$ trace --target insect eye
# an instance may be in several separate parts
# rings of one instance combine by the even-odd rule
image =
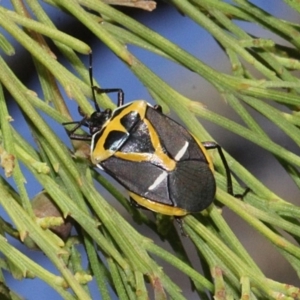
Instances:
[[[112,110],[108,108],[106,109],[104,110],[106,111],[104,111],[106,115],[110,115],[109,116],[112,114]]]

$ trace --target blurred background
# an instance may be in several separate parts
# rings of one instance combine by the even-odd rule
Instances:
[[[159,2],[155,11],[149,12],[136,9],[124,9],[126,13],[186,50],[216,69],[226,73],[231,73],[231,68],[225,55],[213,38],[204,30],[166,3]],[[80,24],[70,16],[60,12],[48,5],[44,4],[53,21],[59,29],[68,33],[89,44],[93,50],[93,58],[94,76],[103,88],[122,88],[125,93],[125,101],[143,99],[153,102],[145,87],[134,77],[130,70]],[[201,120],[210,133],[219,144],[242,164],[269,188],[285,199],[299,205],[299,191],[276,160],[266,151],[210,123]],[[190,72],[171,62],[146,51],[130,46],[129,50],[158,75],[184,95],[191,99],[199,101],[215,112],[219,112],[239,123],[239,119],[211,85],[197,75]],[[269,278],[279,281],[299,286],[299,281],[295,273],[278,253],[274,250],[272,245],[268,243],[249,226],[243,222],[234,214],[224,207],[224,216],[232,229],[258,265]],[[16,48],[16,55],[5,58],[22,82],[41,97],[42,93],[36,79],[32,61],[29,55],[14,42],[10,40]],[[43,282],[37,279],[19,281],[7,275],[7,284],[15,291],[27,299],[47,299],[60,299],[58,294]],[[299,21],[299,16],[282,1],[278,0],[268,1],[250,1],[279,18],[295,22]],[[266,130],[272,139],[295,153],[299,151],[286,135],[257,113],[252,111],[258,121]],[[28,128],[24,128],[24,120],[13,101],[8,94],[10,114],[14,120],[13,125],[19,131],[21,127],[23,136],[28,140],[33,142]],[[181,278],[179,273],[173,272],[171,266],[165,265],[174,281],[182,287],[184,295],[189,299],[193,299],[189,280]],[[244,22],[238,23],[252,35],[275,39],[279,43],[284,43],[279,38],[262,29]],[[18,244],[19,248],[38,263],[43,265],[51,271],[56,272],[43,254],[37,251],[30,251]],[[27,186],[31,198],[42,189],[30,174],[24,169],[28,181]],[[52,122],[52,126],[64,142],[71,145],[62,125]],[[77,104],[64,96],[75,120],[78,119]],[[146,236],[152,239],[157,238],[144,227],[132,223],[134,227]],[[108,195],[107,197],[129,221],[130,217],[121,206]],[[188,238],[184,238],[187,245],[197,261],[196,253]],[[168,249],[168,245],[159,240],[154,241]],[[88,57],[82,56],[82,59],[88,68]],[[1,216],[8,220],[5,212],[1,210]],[[0,4],[5,7],[9,3],[5,1]],[[63,61],[63,58],[58,56],[58,60]],[[8,35],[0,29],[1,34]],[[90,287],[93,291],[93,282]]]

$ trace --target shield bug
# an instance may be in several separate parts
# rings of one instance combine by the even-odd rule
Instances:
[[[230,171],[221,147],[214,142],[200,142],[185,128],[167,116],[163,114],[160,106],[153,106],[145,101],[141,100],[124,104],[124,91],[118,88],[102,89],[93,85],[92,66],[92,59],[90,55],[90,80],[95,110],[90,117],[84,116],[80,121],[64,123],[63,125],[75,124],[74,128],[68,131],[70,139],[91,141],[90,155],[92,163],[106,172],[128,190],[130,197],[137,205],[158,213],[179,217],[191,213],[199,212],[207,208],[214,200],[216,187],[212,162],[206,150],[217,149],[225,168],[227,179],[228,192],[232,194],[232,184]],[[96,101],[95,93],[117,93],[118,97],[117,109],[113,110],[108,109],[101,111]],[[89,135],[80,135],[75,133],[77,129],[82,126],[88,127]]]

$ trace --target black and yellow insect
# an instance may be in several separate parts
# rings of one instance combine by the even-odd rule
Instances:
[[[160,106],[153,106],[142,100],[124,104],[124,92],[120,89],[102,89],[93,86],[92,77],[92,64],[90,64],[90,74],[95,111],[90,117],[84,117],[81,121],[65,123],[63,125],[76,124],[74,128],[68,132],[71,139],[91,141],[91,159],[92,163],[109,174],[129,191],[130,198],[140,206],[161,214],[176,216],[183,216],[189,213],[201,212],[213,202],[216,190],[216,185],[213,173],[213,165],[206,149],[214,149],[218,150],[226,171],[228,192],[232,194],[232,187],[230,171],[220,146],[213,142],[200,142],[188,131],[182,126],[170,118],[163,114]],[[95,99],[95,92],[100,93],[118,92],[118,107],[113,111],[109,109],[101,111]],[[90,135],[79,135],[74,132],[81,126],[89,127]]]

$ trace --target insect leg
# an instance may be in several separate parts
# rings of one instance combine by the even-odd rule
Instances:
[[[62,123],[63,126],[74,124],[77,124],[70,130],[66,129],[68,135],[71,139],[78,140],[90,141],[91,140],[91,136],[89,135],[83,135],[75,134],[75,131],[82,126],[87,126],[86,122],[87,118],[87,116],[80,121],[75,121]]]
[[[164,113],[162,111],[162,107],[159,105],[154,105],[154,109],[160,113]]]
[[[223,164],[225,169],[227,180],[227,192],[232,195],[234,195],[233,192],[232,180],[231,175],[230,169],[228,165],[227,161],[222,150],[221,146],[214,142],[207,141],[209,142],[204,142],[202,143],[204,147],[208,150],[215,149],[217,149]]]
[[[105,93],[112,93],[117,92],[118,94],[118,99],[117,106],[119,107],[123,105],[124,103],[124,93],[122,89],[118,88],[113,88],[103,89],[96,86],[92,86],[92,90],[95,91],[100,94]]]

